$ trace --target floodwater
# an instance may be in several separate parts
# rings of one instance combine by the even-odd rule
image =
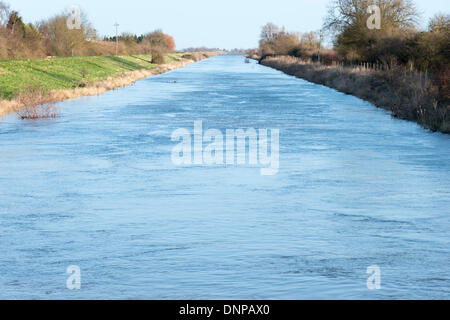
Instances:
[[[321,299],[450,299],[450,136],[426,131],[414,123],[391,118],[388,113],[354,97],[286,75],[255,63],[245,64],[243,56],[221,56],[202,61],[174,71],[140,81],[134,85],[94,97],[79,98],[59,104],[60,118],[24,122],[13,115],[0,119],[0,299]],[[280,161],[278,174],[264,177],[256,165],[174,165],[171,160],[172,149],[177,143],[171,140],[171,133],[180,127],[192,131],[195,120],[203,120],[203,127],[221,130],[247,128],[280,130]],[[81,273],[81,290],[69,290],[66,286],[69,265],[79,266]],[[368,290],[368,266],[380,267],[380,290]]]

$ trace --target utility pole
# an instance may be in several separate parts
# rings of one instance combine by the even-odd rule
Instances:
[[[323,38],[323,30],[322,28],[319,32],[319,45],[318,58],[320,64],[321,61],[321,53]]]
[[[118,30],[119,24],[117,23],[116,22],[114,26],[116,27],[116,57],[118,54],[118,48],[119,50],[118,41]]]

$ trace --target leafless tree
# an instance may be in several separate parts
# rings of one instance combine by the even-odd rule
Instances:
[[[271,41],[275,39],[280,32],[280,28],[276,25],[272,23],[267,23],[266,25],[262,27],[261,36],[260,35],[261,41]]]
[[[332,0],[329,9],[328,14],[324,23],[324,28],[334,33],[339,33],[350,27],[361,26],[365,26],[369,14],[366,10],[372,5],[377,5],[380,9],[382,25],[382,29],[408,29],[412,28],[417,19],[418,14],[412,0]]]
[[[429,31],[446,32],[450,32],[450,14],[438,13],[431,18],[428,27]]]

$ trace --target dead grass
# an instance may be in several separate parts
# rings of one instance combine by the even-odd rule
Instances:
[[[350,68],[338,66],[329,66],[313,63],[289,56],[279,56],[277,57],[268,57],[261,61],[262,64],[282,71],[290,75],[305,79],[311,82],[327,86],[348,94],[354,95],[370,102],[377,106],[391,111],[394,117],[414,121],[431,130],[450,134],[450,108],[448,99],[441,99],[438,86],[426,75],[407,72],[399,66],[388,71],[376,70],[356,67]]]

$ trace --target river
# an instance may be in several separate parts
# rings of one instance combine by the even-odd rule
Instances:
[[[433,299],[450,298],[450,136],[427,131],[414,123],[392,118],[387,112],[357,98],[289,76],[253,62],[246,64],[243,57],[230,55],[211,58],[168,73],[141,80],[134,85],[93,97],[86,97],[59,103],[60,115],[57,119],[23,121],[12,115],[0,119],[0,299],[367,299]],[[252,165],[175,165],[170,158],[175,144],[170,135],[178,128],[193,130],[194,122],[202,120],[204,128],[227,129],[250,128],[279,130],[279,169],[276,175],[261,175],[259,166]],[[81,274],[81,290],[68,290],[66,267],[79,266]],[[366,281],[372,275],[365,273],[370,266],[378,266],[381,289],[369,290]]]

